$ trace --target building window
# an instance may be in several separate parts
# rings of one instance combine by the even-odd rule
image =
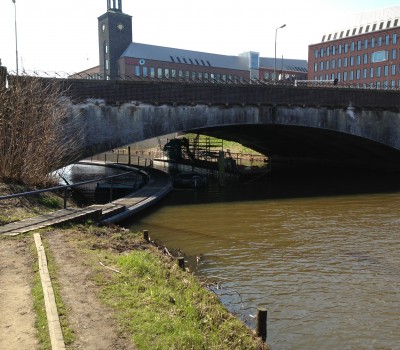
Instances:
[[[354,52],[355,48],[355,43],[353,42],[351,42],[350,51],[353,52]]]
[[[341,78],[341,74],[339,71],[337,74],[337,78],[340,82]]]
[[[321,58],[324,57],[324,48],[320,48],[320,56]]]
[[[383,30],[384,22],[381,22],[379,27],[380,31],[382,28]]]
[[[330,66],[329,63],[330,63],[328,59],[325,63],[325,69],[327,70],[331,69],[328,67]]]
[[[368,54],[363,54],[363,64],[368,64]]]
[[[331,68],[334,69],[336,68],[336,61],[334,58],[331,63]]]
[[[203,78],[202,72],[199,72],[198,75],[198,79],[200,80],[204,79]]]
[[[177,70],[173,69],[171,71],[171,76],[172,78],[176,78],[176,71]]]
[[[191,79],[194,80],[196,79],[196,72],[192,72],[191,75]]]
[[[376,68],[376,77],[379,77],[377,78],[381,77],[381,67],[379,66],[377,67]]]
[[[188,80],[189,80],[190,76],[190,73],[187,69],[185,72],[185,79]]]
[[[364,39],[364,49],[368,49],[368,39]]]
[[[314,72],[318,72],[318,64],[316,61],[314,64]],[[267,74],[267,73],[268,72],[264,73]],[[265,79],[265,76],[264,77]]]
[[[178,77],[182,79],[183,77],[183,70],[179,70],[178,73]]]
[[[322,60],[320,63],[320,71],[323,71],[324,69],[324,64]]]
[[[362,42],[363,41],[359,40],[357,42],[357,50],[360,51],[362,47]]]
[[[382,62],[387,60],[388,58],[388,51],[383,50],[381,51],[377,51],[372,53],[371,56],[371,63]]]
[[[315,49],[314,54],[314,58],[316,58],[317,60],[319,51],[318,49]]]
[[[375,38],[371,38],[371,48],[374,48],[375,46]]]
[[[391,21],[389,20],[387,23],[386,28],[390,28]]]
[[[150,77],[153,78],[155,77],[155,68],[154,67],[150,67]]]
[[[157,68],[157,78],[162,78],[162,68]]]
[[[363,78],[366,79],[367,77],[367,68],[364,68],[363,71]]]
[[[336,53],[336,46],[332,46],[332,55],[335,55]]]
[[[382,45],[382,38],[380,35],[378,38],[378,44],[377,42],[378,47],[381,47]]]
[[[349,80],[352,81],[354,80],[354,72],[352,69],[349,73]]]
[[[360,27],[358,33],[359,34],[361,34],[363,30],[363,27]]]
[[[135,75],[136,77],[140,77],[140,66],[136,65],[135,68]]]
[[[356,69],[356,80],[360,80],[360,76],[361,72],[359,68],[357,71]]]
[[[342,54],[342,44],[339,44],[338,47],[338,54]]]
[[[166,68],[164,70],[164,76],[165,78],[169,78],[169,70],[170,69]]]
[[[375,31],[376,29],[377,24],[375,23],[373,26],[372,31]]]
[[[148,70],[147,66],[143,66],[143,77],[147,77],[148,75]]]
[[[392,49],[392,59],[396,59],[397,51],[396,49]]]
[[[396,65],[391,65],[391,74],[392,76],[396,75]]]
[[[337,64],[337,68],[341,68],[342,64],[342,60],[343,59],[339,58]]]
[[[330,47],[327,47],[326,50],[326,56],[329,57],[330,55]]]
[[[385,65],[384,68],[384,76],[387,77],[388,76],[388,72],[389,68],[388,65]]]
[[[390,43],[389,37],[390,39],[389,35],[385,35],[385,45],[389,45]]]
[[[350,56],[350,65],[351,67],[354,66],[354,56]]]
[[[370,69],[370,78],[373,78],[374,76],[374,69],[372,66]]]
[[[357,55],[356,60],[356,64],[359,65],[361,64],[361,55]]]
[[[345,43],[344,46],[344,53],[347,53],[348,51],[348,43]]]
[[[367,34],[369,32],[370,26],[371,25],[367,25],[365,31]]]
[[[347,72],[345,72],[347,71],[343,72],[343,81],[347,81]]]
[[[392,36],[392,43],[393,45],[397,44],[397,35],[395,32]]]
[[[344,67],[348,67],[348,59],[349,58],[345,57],[343,63]]]

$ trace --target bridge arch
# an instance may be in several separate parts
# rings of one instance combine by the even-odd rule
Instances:
[[[375,168],[398,171],[400,167],[400,117],[395,111],[376,109],[363,109],[350,106],[343,108],[277,105],[209,104],[152,104],[134,101],[115,105],[106,104],[103,100],[90,100],[83,103],[78,103],[71,106],[73,115],[78,115],[78,125],[85,135],[85,142],[82,146],[81,153],[83,157],[121,146],[177,132],[194,132],[238,142],[280,161],[296,161],[306,164],[323,164],[347,167],[354,166],[370,169]]]

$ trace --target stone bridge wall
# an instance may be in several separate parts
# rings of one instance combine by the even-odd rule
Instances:
[[[68,95],[75,101],[82,101],[89,98],[102,99],[108,104],[117,104],[130,101],[141,102],[158,105],[165,104],[176,105],[180,104],[189,105],[201,104],[230,106],[231,105],[268,105],[301,106],[337,108],[344,108],[350,105],[356,108],[390,110],[396,112],[400,110],[400,92],[396,90],[368,90],[337,87],[300,87],[275,85],[233,85],[174,82],[116,81],[68,80],[59,80]]]

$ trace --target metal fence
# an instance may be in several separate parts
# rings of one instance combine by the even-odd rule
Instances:
[[[141,77],[133,75],[118,75],[113,80],[141,81],[146,82],[168,82],[196,84],[238,85],[260,85],[290,87],[302,86],[315,87],[326,87],[374,90],[400,90],[400,85],[395,85],[389,84],[389,80],[385,83],[360,83],[339,81],[334,84],[334,81],[320,80],[297,80],[291,79],[285,80],[263,79],[244,79],[246,78],[236,79],[197,78],[169,77]],[[24,70],[17,74],[16,71],[11,70],[7,72],[9,76],[20,76],[63,79],[71,79],[96,80],[103,81],[108,79],[101,73],[90,74],[82,72],[78,73],[73,73],[61,71],[43,71],[39,70],[29,71]]]
[[[4,196],[0,196],[0,201],[3,200],[32,196],[47,192],[54,192],[63,193],[64,203],[64,209],[68,208],[67,207],[67,202],[68,194],[71,190],[76,189],[91,184],[96,184],[95,186],[102,184],[107,184],[107,186],[102,188],[104,188],[107,190],[108,200],[110,203],[114,197],[114,193],[117,188],[119,183],[115,180],[123,180],[126,184],[128,176],[128,182],[130,182],[129,177],[130,176],[134,175],[135,182],[131,184],[131,188],[132,192],[138,188],[138,177],[135,175],[144,176],[144,174],[139,174],[139,170],[137,169],[131,171],[125,172],[120,174],[103,177],[92,180],[84,181],[72,184],[62,185],[44,189],[14,194]]]

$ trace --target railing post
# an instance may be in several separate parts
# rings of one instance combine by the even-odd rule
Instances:
[[[67,191],[68,187],[64,187],[64,209],[68,208],[67,207]]]
[[[110,185],[110,198],[109,202],[112,202],[113,194],[113,178],[111,178]]]

